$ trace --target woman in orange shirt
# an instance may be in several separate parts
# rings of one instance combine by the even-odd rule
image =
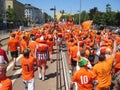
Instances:
[[[32,41],[29,42],[28,47],[28,49],[29,47],[31,51],[31,55],[34,56],[35,56],[35,49],[37,44],[36,40],[36,36],[32,36]]]
[[[7,53],[9,49],[10,50],[11,56],[14,63],[13,70],[17,69],[16,68],[16,59],[18,56],[18,50],[19,42],[16,38],[15,40],[15,34],[13,34],[12,33],[11,38],[12,39],[8,40],[8,44],[7,51]]]

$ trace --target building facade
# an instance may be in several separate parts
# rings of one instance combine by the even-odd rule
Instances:
[[[24,12],[25,14],[25,18],[27,18],[30,23],[35,23],[40,24],[44,23],[44,17],[43,19],[44,15],[41,9],[37,8],[33,6],[30,5],[32,4],[25,4],[25,8]]]
[[[4,7],[5,3],[5,0],[0,0],[0,31],[2,29],[3,21],[3,19],[5,15],[5,5]]]

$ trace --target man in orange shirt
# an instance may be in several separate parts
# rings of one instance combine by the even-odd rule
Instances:
[[[15,34],[13,34],[12,33],[11,38],[12,39],[8,40],[8,44],[7,51],[7,53],[9,49],[10,50],[11,56],[14,63],[13,70],[17,69],[15,68],[16,66],[16,59],[18,56],[18,50],[19,42],[16,38],[15,40]]]
[[[111,77],[112,79],[111,74],[112,65],[113,63],[115,58],[116,48],[116,40],[114,40],[114,45],[113,52],[111,54],[111,58],[110,56],[107,60],[105,54],[100,54],[99,57],[99,61],[93,68],[93,72],[97,75],[98,83],[99,81],[98,85],[97,85],[95,90],[110,90],[111,80],[112,82]]]
[[[93,85],[97,84],[98,82],[96,78],[96,76],[92,71],[87,68],[88,61],[86,59],[82,58],[82,59],[78,61],[80,62],[78,62],[80,67],[82,67],[80,69],[73,74],[72,78],[71,87],[70,85],[70,90],[73,90],[73,88],[76,81],[78,88],[78,90],[92,90],[93,89]]]
[[[27,42],[27,37],[25,36],[24,35],[21,41],[20,40],[20,45],[21,53],[23,53],[24,49],[26,49],[28,45]]]
[[[0,90],[12,90],[12,81],[8,78],[6,76],[6,71],[7,65],[5,64],[0,64]]]
[[[28,47],[28,49],[29,47],[31,51],[31,55],[34,56],[35,56],[35,48],[37,44],[36,40],[36,36],[32,36],[32,41],[29,42]]]
[[[34,77],[34,63],[36,63],[36,61],[35,57],[31,56],[30,53],[30,49],[26,48],[23,52],[23,57],[21,57],[20,61],[22,68],[22,76],[23,82],[25,86],[25,90],[35,90],[35,86]]]

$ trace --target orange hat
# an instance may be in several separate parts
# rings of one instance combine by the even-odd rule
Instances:
[[[107,47],[101,47],[100,49],[100,53],[103,54],[107,53],[106,52]]]
[[[79,41],[79,46],[83,46],[84,44],[84,42],[83,41]]]
[[[36,42],[41,43],[45,43],[46,41],[44,39],[38,38],[37,37]]]
[[[104,46],[108,46],[108,43],[102,42],[100,46],[100,47]]]
[[[58,37],[62,37],[62,33],[58,33]]]

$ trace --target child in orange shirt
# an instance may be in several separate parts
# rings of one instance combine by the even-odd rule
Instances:
[[[23,56],[20,60],[20,61],[22,68],[22,78],[25,86],[25,90],[35,90],[35,86],[34,83],[35,85],[34,78],[34,63],[36,63],[36,59],[30,55],[30,49],[26,48],[23,52]]]
[[[87,68],[88,61],[86,59],[82,58],[83,59],[79,60],[79,65],[81,68],[73,74],[72,79],[71,86],[70,90],[73,90],[74,84],[76,81],[78,88],[78,90],[92,90],[93,89],[93,85],[98,83],[97,78],[96,80],[96,75],[90,70]],[[94,84],[93,82],[94,80]]]

